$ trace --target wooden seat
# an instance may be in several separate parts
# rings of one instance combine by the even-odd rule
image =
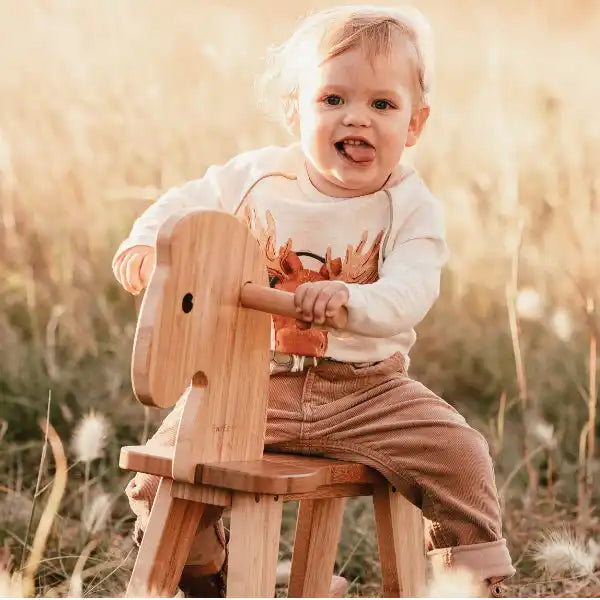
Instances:
[[[146,405],[168,409],[185,393],[181,419],[174,447],[132,446],[121,448],[120,467],[162,477],[127,591],[128,596],[143,595],[173,596],[201,518],[213,505],[231,508],[227,597],[274,597],[283,501],[300,500],[288,594],[294,597],[324,597],[329,593],[346,497],[369,496],[373,498],[384,597],[416,596],[423,592],[425,577],[424,541],[421,511],[390,486],[380,474],[362,464],[315,457],[263,452],[269,382],[268,362],[271,318],[268,313],[296,316],[292,293],[269,289],[264,260],[257,242],[235,217],[220,212],[198,211],[171,218],[162,226],[157,239],[157,264],[144,298],[138,320],[132,363],[132,382],[137,398]]]
[[[328,492],[352,496],[371,495],[374,484],[385,481],[378,472],[362,464],[322,458],[275,453],[265,453],[262,459],[251,461],[235,461],[198,465],[195,471],[194,483],[239,491],[283,495],[309,494],[314,491],[321,495]],[[148,473],[163,477],[172,477],[173,450],[167,447],[130,446],[122,448],[119,464],[121,468],[132,471]]]

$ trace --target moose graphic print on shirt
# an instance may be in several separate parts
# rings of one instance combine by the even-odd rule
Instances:
[[[278,247],[276,224],[271,212],[267,210],[265,214],[266,227],[256,216],[256,211],[246,205],[245,210],[245,220],[248,227],[258,241],[266,260],[270,286],[278,289],[293,292],[303,283],[327,280],[339,280],[349,283],[370,284],[378,280],[378,264],[381,241],[384,234],[383,230],[378,233],[367,250],[368,231],[363,231],[356,247],[348,244],[344,258],[338,257],[332,258],[331,247],[326,247],[324,257],[311,251],[294,250],[292,238],[288,238],[284,245]],[[275,349],[281,352],[306,356],[324,357],[326,353],[328,342],[328,331],[310,328],[305,330],[298,329],[295,318],[273,315],[273,322],[275,333]],[[304,263],[310,258],[322,264],[319,270],[308,268]]]

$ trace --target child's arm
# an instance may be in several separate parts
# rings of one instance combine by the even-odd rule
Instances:
[[[158,230],[164,221],[171,215],[188,208],[203,208],[215,210],[228,210],[223,201],[223,197],[232,197],[223,194],[221,182],[223,178],[221,173],[225,167],[213,167],[209,168],[203,178],[191,181],[180,187],[171,189],[164,194],[143,213],[135,222],[129,235],[120,245],[113,260],[113,266],[123,252],[135,246],[147,246],[154,247]]]
[[[223,195],[219,187],[219,170],[224,167],[211,167],[202,179],[192,181],[180,187],[169,190],[145,211],[135,222],[129,235],[120,245],[113,258],[112,266],[115,277],[125,290],[135,295],[140,293],[146,286],[155,265],[155,243],[158,230],[163,222],[172,214],[188,208],[202,208],[218,210],[226,210],[222,201]]]
[[[210,166],[204,177],[168,191],[153,204],[136,220],[128,237],[121,243],[114,256],[112,266],[116,278],[127,291],[134,294],[138,293],[145,287],[154,267],[156,238],[159,228],[169,216],[186,209],[197,208],[230,212],[234,211],[244,191],[254,175],[255,170],[263,168],[260,162],[269,161],[274,150],[252,151],[238,155],[223,166]]]
[[[417,207],[404,223],[391,251],[385,258],[377,282],[370,284],[349,284],[339,281],[326,281],[302,284],[295,292],[295,301],[299,315],[303,321],[323,324],[325,316],[330,316],[344,305],[348,310],[338,313],[341,320],[338,330],[332,332],[344,336],[344,329],[369,337],[390,337],[412,328],[422,320],[439,294],[440,271],[447,258],[447,250],[444,238],[443,211],[432,197]]]
[[[441,269],[449,256],[445,240],[443,210],[434,198],[418,206],[402,227],[392,249],[384,259],[377,282],[370,284],[347,284],[349,295],[347,304],[348,312],[348,324],[354,332],[371,337],[390,337],[413,328],[423,319],[439,295]]]

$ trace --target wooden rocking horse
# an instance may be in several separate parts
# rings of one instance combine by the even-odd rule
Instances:
[[[231,508],[227,597],[274,597],[283,501],[300,500],[288,593],[290,597],[326,597],[332,576],[346,497],[373,496],[384,597],[414,596],[422,592],[426,575],[421,511],[393,489],[379,473],[361,464],[287,454],[263,453],[269,381],[270,314],[295,315],[293,294],[269,288],[265,262],[255,238],[236,217],[222,212],[196,211],[169,218],[158,233],[156,266],[141,307],[135,339],[132,364],[132,378],[135,395],[145,405],[166,408],[173,406],[184,392],[188,393],[174,448],[166,450],[132,445],[121,449],[120,466],[125,469],[153,474],[162,477],[128,588],[128,595],[139,593],[166,596],[174,594],[202,514],[210,504]]]

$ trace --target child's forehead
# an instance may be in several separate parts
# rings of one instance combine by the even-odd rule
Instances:
[[[401,48],[396,48],[391,52],[381,52],[374,54],[369,53],[367,49],[360,47],[355,47],[335,56],[327,59],[307,70],[303,79],[300,83],[301,87],[306,84],[311,87],[332,86],[343,87],[347,86],[356,89],[365,89],[382,90],[387,89],[396,90],[413,85],[415,66],[409,53]]]

